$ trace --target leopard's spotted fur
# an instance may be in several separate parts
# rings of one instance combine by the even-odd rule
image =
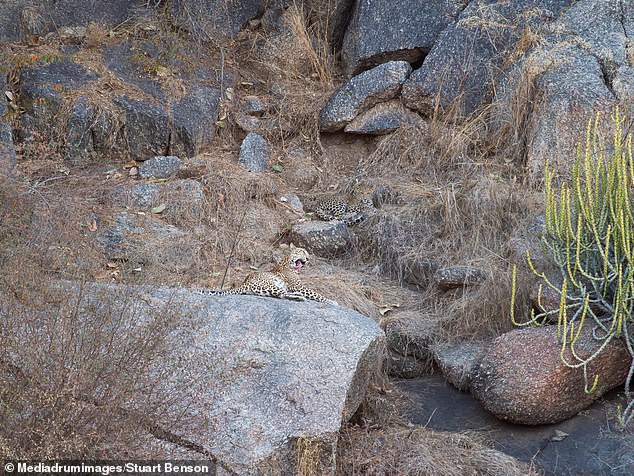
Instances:
[[[314,208],[315,215],[320,219],[325,221],[338,220],[343,222],[348,226],[354,226],[364,221],[376,211],[373,203],[372,196],[375,189],[367,187],[356,187],[348,197],[338,195],[324,198],[317,203]]]
[[[323,296],[302,283],[298,276],[299,271],[309,260],[309,253],[304,249],[291,244],[289,249],[275,267],[270,271],[256,272],[250,273],[239,287],[227,290],[200,290],[199,293],[210,295],[237,295],[244,294],[300,300],[312,300],[337,305],[336,302]]]

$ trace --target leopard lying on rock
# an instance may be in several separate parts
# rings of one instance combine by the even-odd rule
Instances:
[[[239,287],[226,290],[197,290],[200,294],[221,296],[228,295],[240,295],[245,294],[299,300],[312,300],[329,304],[338,305],[336,301],[327,298],[303,284],[298,276],[300,270],[309,260],[309,253],[304,249],[291,244],[289,249],[278,262],[274,268],[269,271],[256,272],[250,273]]]

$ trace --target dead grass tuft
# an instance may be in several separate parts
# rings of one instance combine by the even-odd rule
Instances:
[[[457,476],[474,475],[516,476],[538,475],[535,470],[509,456],[488,447],[474,434],[436,432],[422,427],[398,423],[374,429],[350,427],[342,433],[338,449],[339,475],[386,475]]]

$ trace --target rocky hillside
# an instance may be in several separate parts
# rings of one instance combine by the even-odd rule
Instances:
[[[0,264],[0,331],[0,413],[13,424],[0,430],[0,459],[69,458],[206,459],[228,474],[410,474],[423,454],[431,474],[529,474],[532,469],[462,434],[459,441],[418,428],[408,434],[411,458],[393,459],[405,432],[396,422],[398,400],[388,378],[417,378],[439,369],[456,388],[470,389],[495,416],[531,425],[562,420],[590,405],[600,394],[586,398],[579,386],[562,405],[555,393],[580,377],[560,382],[558,342],[549,331],[492,341],[512,327],[509,309],[513,301],[515,320],[529,319],[531,305],[557,307],[561,298],[535,291],[537,280],[525,258],[527,248],[536,266],[554,276],[558,270],[539,243],[544,232],[543,180],[546,162],[562,181],[571,174],[579,142],[585,145],[588,122],[598,116],[597,141],[612,137],[615,106],[628,118],[634,76],[631,37],[634,33],[634,2],[587,0],[328,0],[119,0],[107,2],[10,0],[0,3]],[[196,289],[238,286],[249,272],[267,270],[292,243],[310,252],[309,266],[300,269],[302,282],[340,304],[295,303],[251,296],[214,297],[197,294]],[[506,365],[513,353],[531,347],[550,358],[552,374],[523,373]],[[613,346],[620,364],[597,362],[598,371],[610,375],[599,394],[624,383],[630,359],[623,347]],[[353,221],[323,219],[323,199],[343,205],[364,218]],[[520,398],[526,385],[545,392],[537,406]],[[382,443],[386,459],[372,459]]]

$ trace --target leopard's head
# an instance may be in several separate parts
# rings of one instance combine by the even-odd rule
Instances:
[[[295,271],[299,271],[302,267],[306,265],[309,259],[309,253],[303,248],[295,246],[291,243],[288,251],[284,255],[281,262],[284,266],[291,270]]]

